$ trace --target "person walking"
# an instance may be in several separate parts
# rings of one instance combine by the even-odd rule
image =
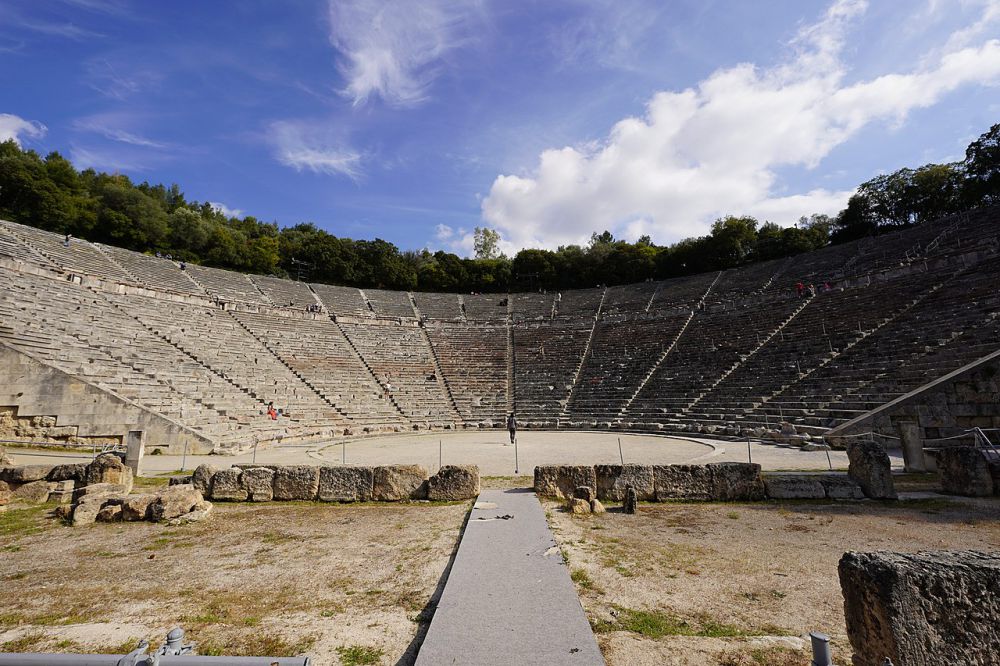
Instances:
[[[511,412],[507,418],[507,427],[509,434],[510,439],[510,443],[513,444],[516,438],[517,424],[515,414],[514,412]]]

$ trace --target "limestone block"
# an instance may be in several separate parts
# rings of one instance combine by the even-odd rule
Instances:
[[[942,488],[946,493],[966,496],[981,497],[993,495],[996,490],[994,481],[991,475],[987,459],[978,448],[969,446],[950,447],[939,450],[935,455]]]
[[[303,465],[285,466],[275,469],[273,483],[273,499],[278,500],[315,500],[318,492],[319,476],[319,467]]]
[[[0,470],[0,479],[11,484],[22,484],[45,479],[53,467],[49,465],[22,465],[24,466],[6,467]]]
[[[246,501],[248,495],[246,489],[242,486],[241,479],[242,470],[238,468],[230,468],[217,471],[211,478],[210,496],[212,500]],[[199,484],[193,483],[194,488],[197,490]]]
[[[713,488],[712,495],[713,499],[723,501],[755,501],[764,499],[764,488],[760,473],[760,465],[752,463],[729,462],[725,463],[713,463],[706,465],[711,472]]]
[[[247,498],[251,501],[259,502],[264,501],[271,501],[274,497],[274,482],[275,470],[265,467],[256,467],[248,469],[244,469],[241,476],[241,483],[247,493]]]
[[[478,466],[473,465],[448,465],[443,467],[428,480],[427,491],[427,499],[437,501],[458,501],[476,498],[480,492],[480,478]]]
[[[574,514],[591,514],[591,506],[589,501],[577,498],[571,498],[569,505],[569,511]]]
[[[424,467],[417,465],[397,465],[395,466],[382,466],[374,468],[373,481],[373,500],[378,501],[398,501],[410,499],[426,499],[428,472]]]
[[[71,502],[74,496],[76,482],[72,480],[65,480],[56,482],[49,482],[49,486],[50,492],[47,501],[50,502],[67,503]]]
[[[176,526],[193,522],[197,522],[203,520],[209,516],[213,509],[213,505],[208,500],[203,500],[193,507],[191,511],[178,517],[167,521],[167,525]]]
[[[122,507],[122,520],[127,521],[140,521],[149,519],[149,507],[156,498],[156,494],[141,494],[139,495],[130,495],[123,500]]]
[[[910,553],[876,552],[869,553],[849,552],[843,555],[838,568],[844,603],[847,632],[854,651],[854,666],[880,666],[887,657],[895,664],[914,665],[958,664],[983,665],[996,663],[996,651],[1000,641],[1000,555],[969,551]]]
[[[98,484],[92,484],[74,489],[74,501],[80,501],[87,497],[103,495],[118,495],[116,496],[126,495],[128,492],[124,485],[108,483],[102,483]]]
[[[840,474],[821,474],[816,476],[816,479],[823,487],[827,499],[849,499],[854,500],[865,499],[866,495],[857,480],[848,475]]]
[[[618,502],[623,501],[626,487],[630,485],[635,488],[640,500],[650,501],[655,499],[655,490],[653,468],[647,465],[598,465],[594,466],[596,482],[597,497],[604,501]]]
[[[849,459],[849,465],[848,474],[857,481],[866,497],[876,499],[896,499],[897,495],[894,489],[890,460],[883,446],[875,442],[867,441],[857,441],[848,445],[847,451]]]
[[[572,497],[576,487],[587,486],[596,489],[596,476],[593,466],[538,466],[535,470],[534,486],[536,493],[542,495],[553,496],[564,499]]]
[[[591,511],[594,514],[602,514],[606,512],[605,508],[601,502],[595,498],[590,501]]]
[[[87,467],[85,480],[87,485],[103,483],[121,484],[127,488],[126,493],[131,491],[133,483],[133,475],[131,469],[125,465],[117,455],[108,453],[97,456]]]
[[[176,518],[189,512],[198,504],[204,500],[201,493],[196,490],[193,485],[178,485],[169,487],[160,492],[150,504],[148,510],[150,519],[157,522]]]
[[[193,484],[193,475],[176,475],[168,478],[168,486],[179,485]]]
[[[88,465],[84,463],[76,464],[64,464],[53,466],[46,477],[47,481],[58,482],[70,480],[83,484],[86,480],[86,474]]]
[[[219,470],[215,465],[203,464],[197,467],[192,475],[192,485],[205,496],[211,495],[211,484],[214,476]]]
[[[655,494],[657,501],[661,501],[670,499],[709,500],[713,498],[714,488],[714,482],[712,472],[707,466],[699,465],[658,465],[653,467]]]
[[[586,486],[580,486],[574,489],[573,496],[574,499],[580,499],[589,502],[595,499],[596,494],[593,488]]]
[[[122,520],[122,506],[118,504],[107,504],[98,511],[96,517],[96,521],[101,522],[114,522]]]
[[[374,470],[370,467],[326,466],[320,468],[319,484],[317,498],[322,501],[350,502],[361,501],[368,501],[372,500]]]
[[[0,506],[6,506],[11,501],[13,494],[8,484],[4,481],[0,481]]]
[[[119,504],[123,501],[120,495],[102,494],[91,494],[79,502],[73,507],[72,522],[74,526],[93,524],[96,520],[99,513],[106,505],[113,504]]]
[[[44,480],[37,480],[18,486],[13,492],[13,497],[18,500],[25,502],[36,503],[43,503],[47,501],[51,490],[49,482]]]
[[[627,514],[635,514],[637,510],[638,498],[637,492],[634,488],[628,487],[626,491],[623,504],[623,511]]]
[[[800,474],[768,474],[763,476],[765,491],[768,498],[775,499],[823,499],[827,496],[823,486],[815,476]]]

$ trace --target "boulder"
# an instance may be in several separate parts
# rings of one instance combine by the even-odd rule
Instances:
[[[72,501],[75,493],[76,482],[72,480],[65,480],[56,482],[49,482],[49,495],[47,499],[48,502],[68,503]]]
[[[480,492],[480,478],[478,466],[473,465],[448,465],[440,468],[440,470],[428,480],[427,489],[427,499],[434,501],[458,501],[477,498]]]
[[[53,466],[49,465],[22,465],[24,466],[7,467],[0,469],[0,480],[5,481],[11,484],[23,484],[46,479]]]
[[[372,499],[374,470],[370,467],[336,466],[325,466],[320,468],[319,477],[319,483],[317,496],[320,501],[337,502],[369,501]]]
[[[569,511],[573,514],[591,514],[591,506],[589,501],[577,498],[571,498],[569,504]]]
[[[192,485],[205,496],[211,495],[211,484],[214,476],[219,470],[215,465],[203,464],[196,468],[192,475]]]
[[[944,551],[911,553],[877,552],[846,552],[841,559],[838,568],[844,604],[847,633],[853,648],[855,666],[881,666],[886,658],[898,665],[964,664],[975,665],[995,664],[1000,643],[1000,555],[968,551]]]
[[[713,486],[712,499],[722,501],[755,501],[764,499],[764,488],[760,473],[760,465],[752,463],[728,462],[726,463],[712,463],[707,465],[711,473]]]
[[[635,489],[640,499],[644,501],[656,500],[653,467],[646,465],[627,464],[629,465],[598,465],[594,466],[596,481],[597,497],[604,501],[618,502],[623,501],[626,487],[630,485]]]
[[[15,464],[12,458],[4,451],[0,450],[0,468],[7,467],[14,467]]]
[[[378,501],[398,501],[412,499],[426,499],[427,489],[428,472],[424,467],[417,465],[376,466],[373,473],[373,500]]]
[[[149,507],[156,498],[155,494],[141,494],[139,495],[130,495],[123,500],[122,507],[122,520],[127,521],[140,521],[149,519]]]
[[[275,470],[265,467],[253,467],[255,468],[244,469],[241,475],[240,481],[247,494],[247,499],[254,502],[271,501],[274,497],[274,482]]]
[[[246,488],[241,483],[242,470],[237,467],[216,471],[211,477],[210,496],[212,500],[245,501],[248,496]],[[191,483],[195,490],[199,488],[199,483]],[[197,481],[197,470],[192,480]]]
[[[763,476],[765,492],[768,498],[775,499],[825,499],[826,492],[823,486],[815,476],[803,474],[768,474]]]
[[[98,512],[96,516],[96,521],[101,522],[114,522],[122,520],[122,505],[110,503],[103,506]]]
[[[86,468],[85,481],[87,485],[106,483],[117,484],[127,487],[126,493],[131,491],[133,484],[133,476],[131,468],[127,467],[116,454],[107,453],[97,456]]]
[[[714,490],[714,482],[711,469],[703,465],[657,465],[653,467],[655,495],[657,501],[673,499],[702,500],[709,500],[713,498]]]
[[[167,525],[176,526],[193,522],[197,522],[206,519],[213,509],[213,505],[208,500],[202,500],[187,513],[176,518],[167,521]]]
[[[106,495],[123,496],[127,494],[128,490],[120,484],[104,483],[93,484],[74,489],[73,499],[78,502],[87,497],[92,496],[102,496]]]
[[[37,480],[18,486],[13,492],[13,497],[18,500],[25,502],[36,503],[43,503],[47,501],[51,490],[50,482],[43,480]]]
[[[623,505],[623,511],[627,514],[635,514],[637,510],[638,500],[638,495],[635,489],[629,486],[626,490]]]
[[[849,462],[848,474],[858,482],[865,496],[875,499],[896,499],[897,495],[894,486],[889,458],[883,446],[879,443],[868,441],[856,441],[848,446],[847,451]]]
[[[541,495],[552,496],[564,499],[572,497],[576,487],[587,486],[596,489],[597,482],[594,467],[590,466],[537,466],[534,472],[534,486],[536,493]]]
[[[602,514],[606,512],[605,508],[601,502],[595,498],[590,501],[591,512],[595,514]]]
[[[978,497],[991,496],[996,490],[987,459],[978,448],[969,446],[943,448],[936,452],[937,469],[944,492],[958,495]]]
[[[168,486],[178,485],[193,484],[193,475],[177,475],[168,477]]]
[[[303,465],[281,466],[274,472],[273,487],[273,498],[280,501],[293,500],[315,500],[318,492],[319,478],[319,467]]]
[[[47,481],[58,482],[71,480],[81,484],[85,483],[88,465],[84,463],[68,464],[57,465],[51,468],[51,469],[46,477]]]
[[[176,518],[189,512],[198,504],[203,501],[203,496],[191,485],[180,485],[169,487],[157,494],[155,498],[149,505],[148,509],[149,519],[157,522]]]
[[[593,488],[588,486],[580,486],[574,489],[573,498],[577,499],[581,499],[588,502],[592,501],[597,496]]]
[[[866,496],[858,482],[854,478],[844,474],[829,473],[825,474],[820,474],[815,476],[816,480],[823,486],[824,492],[827,499],[848,499],[852,500],[865,499]]]
[[[96,520],[98,515],[103,508],[110,504],[119,504],[124,500],[120,495],[102,494],[92,494],[79,501],[73,508],[71,521],[74,526],[93,524]]]

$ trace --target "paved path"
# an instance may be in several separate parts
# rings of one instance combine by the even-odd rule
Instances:
[[[522,490],[484,490],[480,496],[467,525],[444,590],[417,659],[416,666],[436,666],[458,664],[477,666],[544,664],[548,666],[579,666],[604,665],[603,659],[553,536],[548,528],[542,508],[533,492]]]

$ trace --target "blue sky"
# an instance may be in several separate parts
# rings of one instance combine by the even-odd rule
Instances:
[[[499,0],[152,2],[121,0],[7,0],[0,8],[0,135],[43,153],[57,149],[81,168],[120,171],[137,180],[181,184],[187,196],[285,225],[311,221],[339,236],[388,239],[405,249],[427,247],[468,254],[475,225],[498,228],[508,253],[527,246],[557,247],[605,229],[632,240],[646,232],[661,244],[704,233],[718,215],[748,213],[786,225],[813,212],[836,213],[857,184],[884,170],[962,158],[965,145],[1000,120],[1000,0],[659,1],[617,0]]]

